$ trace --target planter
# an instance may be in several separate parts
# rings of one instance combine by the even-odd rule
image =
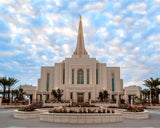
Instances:
[[[89,110],[94,110],[97,109],[95,110],[99,109],[99,107],[81,107],[81,108],[81,109],[85,108],[86,110],[91,109]],[[65,107],[67,110],[71,110],[69,109],[75,110],[79,110],[80,108],[80,107]]]
[[[144,112],[131,112],[123,111],[123,118],[130,119],[145,119],[149,118],[149,114],[147,110],[142,111]]]
[[[26,112],[22,111],[14,110],[14,117],[20,119],[25,119],[38,118],[40,117],[40,113],[46,112],[48,110],[41,110],[37,109],[34,111],[30,111]]]
[[[121,122],[123,118],[122,114],[120,113],[108,113],[110,114],[106,113],[52,113],[47,112],[40,114],[40,121],[52,122],[59,123],[72,123],[76,124],[87,123],[106,123],[117,122]]]

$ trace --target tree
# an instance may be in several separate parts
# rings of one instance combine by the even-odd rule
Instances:
[[[12,90],[13,95],[12,93],[13,97],[15,97],[15,99],[18,99],[19,95],[19,90],[17,88],[16,90]],[[12,100],[13,100],[13,99],[12,98]]]
[[[107,90],[104,90],[103,92],[103,96],[104,100],[107,100],[108,98],[108,94]]]
[[[150,94],[150,90],[148,89],[144,89],[141,91],[143,97],[143,101],[144,99],[146,101],[148,98],[148,102],[149,104]]]
[[[16,99],[19,101],[25,100],[24,99],[24,95],[25,93],[22,88],[18,87],[20,88],[12,91],[15,98]]]
[[[100,90],[98,100],[99,98],[101,102],[103,102],[104,96],[102,92]]]
[[[6,77],[2,77],[1,79],[0,77],[0,84],[3,88],[3,102],[5,100],[6,90],[6,86],[8,85],[8,81]]]
[[[58,89],[56,90],[52,90],[52,95],[59,101],[61,101],[61,97],[63,96],[63,90],[62,89]]]
[[[22,88],[19,88],[19,91],[18,100],[22,101],[23,99],[24,101],[24,96],[23,96],[25,93]]]
[[[158,87],[160,84],[160,79],[158,78],[154,79],[151,77],[150,79],[144,80],[144,85],[150,88],[151,96],[152,104],[153,102],[153,91],[154,89],[155,97],[155,103],[159,103],[158,90],[159,88]]]
[[[19,81],[18,80],[14,78],[10,78],[9,76],[8,81],[8,85],[7,83],[8,89],[8,99],[10,99],[10,88],[15,84]]]
[[[100,91],[99,94],[98,100],[99,98],[102,103],[103,101],[108,99],[108,94],[107,90],[102,91],[104,92]]]
[[[52,90],[51,94],[57,99],[58,95],[57,97],[57,94],[56,90]]]

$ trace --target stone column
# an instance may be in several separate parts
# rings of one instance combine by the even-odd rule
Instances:
[[[112,101],[112,91],[110,91],[110,101]]]
[[[38,101],[38,95],[36,93],[36,104]]]
[[[131,105],[133,108],[133,96],[131,96]]]
[[[91,99],[89,99],[89,103],[91,106]]]
[[[129,95],[125,94],[125,104],[128,104],[128,96]]]
[[[45,97],[42,93],[42,97],[43,105],[45,105]]]
[[[1,96],[0,99],[0,105],[1,107],[2,100]]]
[[[119,105],[119,93],[117,96],[116,103],[118,107]]]
[[[70,105],[72,105],[72,99],[70,99]]]
[[[12,94],[11,92],[10,95],[10,104],[12,104]],[[12,92],[12,90],[10,91]]]

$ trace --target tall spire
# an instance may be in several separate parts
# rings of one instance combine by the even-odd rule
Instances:
[[[82,26],[81,15],[80,16],[79,27],[77,41],[77,45],[75,50],[73,54],[74,57],[88,57],[88,54],[85,48],[84,43],[83,30]]]

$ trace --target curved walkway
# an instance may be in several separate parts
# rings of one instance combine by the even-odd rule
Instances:
[[[0,127],[18,128],[19,127],[23,128],[28,127],[45,127],[62,128],[82,128],[103,128],[110,127],[125,128],[131,127],[129,128],[137,127],[141,127],[145,128],[146,127],[159,128],[160,126],[160,110],[149,110],[150,115],[148,119],[140,120],[134,120],[124,119],[123,122],[117,123],[98,124],[62,124],[56,123],[40,122],[40,119],[31,119],[23,120],[17,119],[13,117],[13,110],[15,109],[0,109]]]

